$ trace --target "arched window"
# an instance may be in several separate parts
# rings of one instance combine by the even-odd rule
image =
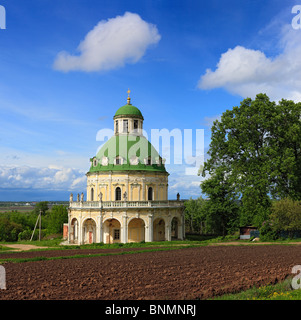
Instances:
[[[133,132],[136,132],[134,133],[138,132],[138,120],[134,120],[133,123]]]
[[[118,186],[115,190],[115,199],[116,201],[120,201],[121,199],[121,188],[119,187]]]
[[[94,188],[91,188],[91,192],[90,201],[94,201]]]
[[[149,201],[153,200],[153,189],[154,188],[150,187],[148,189],[148,199]]]
[[[95,168],[98,164],[98,161],[95,157],[93,160],[93,165]]]
[[[115,160],[114,164],[117,165],[122,165],[123,163],[124,162],[122,157],[118,156],[115,158]]]
[[[123,133],[128,133],[129,132],[128,129],[128,120],[123,120]]]

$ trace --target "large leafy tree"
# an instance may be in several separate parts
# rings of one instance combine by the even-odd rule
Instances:
[[[295,104],[293,101],[281,100],[277,107],[276,119],[274,119],[274,129],[271,135],[271,149],[274,150],[273,159],[273,169],[271,173],[271,192],[275,198],[282,198],[289,197],[296,200],[301,200],[301,103]]]
[[[38,202],[35,206],[34,211],[37,215],[38,214],[41,212],[42,215],[45,215],[46,211],[49,209],[48,205],[48,201],[40,201],[42,202]]]
[[[209,199],[205,203],[203,209],[207,230],[212,233],[219,234],[224,236],[228,233],[235,230],[238,225],[238,205],[237,198],[234,187],[226,168],[222,167],[217,168],[210,178],[205,180],[201,185],[202,191],[208,195]]]
[[[204,165],[203,175],[215,176],[214,180],[217,186],[226,177],[220,174],[221,170],[227,172],[226,179],[236,195],[241,201],[240,212],[240,224],[254,224],[259,226],[268,216],[271,203],[271,197],[278,198],[286,196],[290,196],[301,199],[301,192],[300,188],[301,182],[301,157],[300,153],[301,147],[301,104],[296,104],[292,101],[282,100],[277,104],[273,102],[264,94],[258,94],[254,100],[248,98],[243,100],[240,105],[224,112],[220,121],[215,121],[212,128],[212,136],[209,152],[209,158]],[[206,193],[206,183],[201,183],[202,190]]]
[[[68,211],[65,205],[56,205],[54,206],[53,206],[49,214],[48,220],[47,231],[49,233],[62,233],[63,231],[63,224],[67,222],[68,220]]]

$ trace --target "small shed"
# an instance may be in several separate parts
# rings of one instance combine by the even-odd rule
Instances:
[[[240,227],[240,239],[249,239],[254,236],[255,237],[259,237],[259,231],[257,227],[253,226],[244,226]]]

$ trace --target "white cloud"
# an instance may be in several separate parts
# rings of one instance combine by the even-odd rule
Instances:
[[[66,167],[72,167],[85,172],[89,169],[90,166],[89,157],[73,152],[54,150],[51,149],[47,152],[39,152],[39,153],[23,151],[23,150],[15,148],[9,148],[4,146],[0,146],[0,160],[1,166],[12,167],[19,167],[24,166],[28,167],[41,168],[59,169],[62,168],[62,164]]]
[[[221,121],[221,115],[215,115],[217,116],[213,116],[211,117],[205,116],[203,122],[202,120],[201,125],[205,125],[204,126],[209,128],[210,130],[213,125],[214,121],[219,120],[217,121]]]
[[[135,63],[144,55],[146,50],[150,45],[158,43],[161,37],[155,25],[145,22],[138,14],[127,12],[122,16],[118,16],[106,21],[102,20],[87,34],[85,38],[78,47],[79,55],[72,55],[64,51],[59,53],[54,63],[54,68],[58,70],[67,72],[76,70],[89,72],[107,70],[123,66],[126,63]]]
[[[26,166],[0,166],[0,182],[1,188],[9,189],[18,188],[44,189],[51,190],[81,190],[85,190],[86,186],[86,178],[84,173],[76,169],[54,166],[52,166],[37,168]]]
[[[205,74],[201,76],[198,85],[200,89],[224,88],[232,94],[237,94],[243,97],[249,97],[253,98],[259,93],[266,93],[271,99],[276,101],[282,98],[287,99],[291,99],[297,101],[301,101],[301,80],[300,76],[301,70],[301,33],[291,27],[291,25],[285,25],[281,31],[280,38],[277,49],[281,49],[281,53],[274,57],[267,57],[265,53],[259,50],[249,49],[241,46],[237,46],[222,54],[215,70],[207,69]]]
[[[201,196],[201,190],[200,186],[201,182],[204,178],[202,176],[194,175],[195,176],[185,174],[185,166],[178,166],[174,165],[167,168],[170,174],[168,181],[169,187],[168,186],[170,199],[174,199],[177,193],[179,193],[182,199],[188,199],[191,197],[196,198]]]

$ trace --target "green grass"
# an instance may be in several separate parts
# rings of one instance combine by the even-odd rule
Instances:
[[[7,247],[3,246],[0,245],[0,253],[4,251],[5,251],[5,253],[8,251],[12,251],[12,249]]]
[[[223,242],[239,241],[243,245],[254,245],[254,242],[247,240],[238,240],[237,235],[228,236],[224,237],[214,237],[206,235],[187,235],[185,240],[151,242],[129,243],[117,243],[111,244],[97,243],[81,245],[61,245],[62,241],[62,238],[57,238],[49,240],[38,240],[32,241],[26,240],[15,242],[8,242],[4,244],[29,244],[34,245],[45,248],[41,249],[33,249],[29,251],[59,250],[63,250],[68,249],[68,250],[77,249],[106,249],[129,248],[129,250],[132,248],[150,249],[154,247],[174,248],[179,248],[205,246],[212,244]],[[10,250],[12,253],[15,249],[2,247],[0,241],[0,259],[2,254],[6,253]],[[293,240],[277,241],[273,241],[272,244],[285,244],[289,245],[292,241],[301,240],[301,239],[295,239]],[[260,242],[265,245],[268,245],[268,243]]]
[[[215,237],[203,235],[187,235],[185,240],[168,241],[152,242],[130,243],[121,243],[109,244],[97,243],[82,245],[59,245],[63,241],[61,238],[57,238],[49,240],[38,240],[32,241],[26,240],[15,242],[8,242],[5,244],[28,244],[45,247],[44,249],[34,249],[35,251],[39,250],[70,249],[103,249],[126,248],[146,248],[154,246],[162,246],[167,247],[191,245],[199,246],[212,244],[216,243],[223,242],[239,241],[242,245],[248,244],[252,245],[255,243],[248,240],[238,240],[237,235],[233,236],[219,237]],[[274,241],[271,243],[276,244],[289,244],[292,242],[301,241],[301,239],[293,239],[295,240]],[[265,241],[260,243],[265,244]],[[0,253],[1,255],[1,248]],[[1,241],[0,244],[1,247]]]
[[[1,244],[13,244],[17,245],[21,244],[36,245],[34,246],[45,247],[43,248],[39,248],[28,250],[25,251],[35,251],[56,250],[73,249],[73,245],[72,247],[66,246],[62,246],[59,244],[63,241],[62,240],[54,239],[55,240],[35,241],[27,241],[7,242],[0,242],[0,256],[1,258],[1,254],[10,253],[14,253],[18,249],[1,246]],[[4,249],[2,251],[1,247],[2,248]]]
[[[37,240],[33,241],[26,240],[15,242],[5,242],[5,244],[27,244],[45,247],[48,247],[52,249],[103,249],[126,248],[135,248],[142,247],[140,248],[155,246],[160,246],[169,247],[181,245],[197,245],[206,244],[206,241],[185,240],[169,241],[148,242],[132,243],[118,243],[110,244],[98,243],[79,245],[59,245],[63,241],[60,237],[56,239],[46,240],[40,240],[42,241]],[[1,241],[0,244],[1,247]],[[44,250],[47,248],[43,249]]]
[[[85,254],[79,254],[68,256],[49,257],[45,257],[41,256],[42,257],[26,258],[10,258],[0,259],[0,265],[6,263],[10,262],[13,263],[17,263],[32,262],[37,261],[54,260],[65,259],[84,258],[89,257],[89,258],[93,257],[108,256],[116,255],[133,254],[137,254],[146,252],[163,251],[176,250],[184,248],[180,246],[177,247],[173,247],[151,248],[144,249],[133,251],[126,251],[111,253],[107,253]],[[185,246],[185,248],[189,247],[191,246]]]
[[[273,285],[269,285],[263,286],[258,288],[254,287],[248,290],[239,293],[227,294],[219,297],[215,297],[209,300],[301,300],[301,289],[296,290],[292,289],[291,284],[292,279],[289,278],[284,281],[280,283]]]
[[[133,248],[150,249],[154,247],[174,248],[184,248],[189,247],[206,245],[206,243],[199,241],[192,241],[188,240],[178,241],[163,241],[157,242],[125,243],[117,243],[111,244],[97,243],[81,245],[59,245],[64,240],[60,239],[54,239],[50,240],[40,240],[32,241],[26,240],[15,242],[3,242],[3,244],[24,244],[35,245],[41,247],[46,247],[41,249],[39,248],[28,250],[29,251],[61,250],[86,249],[108,249],[129,248],[129,249]],[[0,245],[0,259],[2,254],[7,253],[9,249],[13,254],[14,249],[10,248],[6,248],[2,245],[3,250],[1,250],[1,242]]]

